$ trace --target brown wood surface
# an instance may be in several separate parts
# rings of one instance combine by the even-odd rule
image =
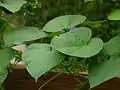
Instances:
[[[6,88],[6,90],[38,90],[38,86],[39,87],[49,79],[55,75],[55,73],[51,73],[46,76],[44,76],[40,77],[37,84],[36,85],[35,81],[29,74],[26,70],[20,69],[22,70],[16,69],[14,72],[10,73],[9,74],[4,83],[4,84]],[[72,76],[65,74],[63,74],[53,80],[45,86],[42,90],[73,90],[75,87],[77,83]],[[120,90],[120,80],[119,78],[115,78],[113,79],[112,79],[108,81],[105,82],[97,87],[91,90]],[[88,90],[89,86],[88,88],[88,85],[83,88],[79,90]],[[82,78],[80,79],[83,81],[86,79]]]

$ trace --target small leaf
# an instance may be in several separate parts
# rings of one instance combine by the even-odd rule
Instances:
[[[17,12],[21,7],[24,3],[26,1],[22,0],[1,0],[0,2],[0,6],[1,6],[14,13],[15,12]]]
[[[72,31],[62,34],[59,36],[54,37],[51,41],[51,45],[57,50],[65,54],[73,56],[82,57],[90,57],[95,55],[100,52],[103,46],[103,44],[102,40],[98,38],[94,38],[90,40],[91,36],[91,30],[89,28],[81,27],[82,28],[78,28]]]
[[[47,23],[43,28],[44,31],[49,32],[57,32],[62,30],[66,28],[71,28],[85,21],[86,17],[81,15],[63,15],[65,16],[60,16],[55,18]]]
[[[108,19],[111,20],[120,20],[120,9],[117,9],[113,11],[108,15]]]
[[[38,28],[34,27],[25,27],[23,28],[17,28],[10,30],[6,31],[4,35],[4,40],[6,45],[10,45],[15,44],[22,43],[26,41],[29,41],[39,39],[47,36],[48,35],[44,32],[39,30]]]
[[[6,48],[1,50],[0,51],[0,83],[2,83],[5,79],[7,75],[7,66],[11,59],[12,60],[13,59],[15,54],[14,55],[14,50],[13,50],[10,48]]]
[[[105,53],[111,56],[114,55],[120,54],[120,49],[119,51],[120,45],[120,35],[119,35],[115,37],[108,41],[108,42],[104,44],[104,50],[103,48],[104,52]]]
[[[62,61],[63,59],[64,61],[65,56],[59,52],[51,48],[49,44],[33,44],[29,46],[28,46],[24,52],[22,56],[23,60],[25,63],[26,67],[28,71],[36,80],[42,75],[47,72]]]

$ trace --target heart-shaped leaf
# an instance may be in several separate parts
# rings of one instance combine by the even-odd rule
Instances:
[[[15,12],[17,12],[25,2],[24,0],[0,0],[0,6],[1,6],[14,13]]]
[[[81,15],[63,15],[65,16],[60,16],[55,18],[47,23],[43,28],[44,31],[49,32],[57,32],[62,30],[66,28],[72,28],[72,27],[77,25],[85,21],[86,17]]]
[[[113,11],[108,15],[108,19],[111,20],[120,20],[120,9],[117,9]]]
[[[7,66],[11,59],[12,61],[12,58],[14,58],[15,53],[14,55],[14,50],[13,50],[10,48],[6,48],[1,50],[0,51],[0,84],[3,83],[3,82],[5,79],[7,75]]]
[[[44,32],[39,30],[38,28],[34,27],[26,27],[22,28],[17,28],[6,31],[4,35],[4,41],[6,45],[10,45],[15,44],[22,43],[26,41],[29,41],[39,39],[47,36],[48,35]]]
[[[120,74],[120,48],[119,50],[120,44],[120,37],[119,35],[115,37],[111,39],[111,40],[104,44],[104,49],[103,47],[104,54],[109,55],[110,57],[110,59],[108,60],[103,61],[105,62],[97,63],[91,63],[89,67],[89,75],[90,87],[92,88],[102,83],[107,80],[111,79],[111,78],[115,77]]]
[[[28,71],[36,80],[42,75],[47,72],[62,61],[63,59],[64,61],[65,56],[59,52],[51,48],[49,44],[33,44],[29,46],[28,46],[24,52],[22,57],[24,62],[25,62],[26,67]]]
[[[117,76],[118,75],[120,74],[120,55],[119,57],[115,58],[117,57],[111,57],[111,59],[109,60],[107,60],[102,63],[100,63],[90,64],[89,71],[89,77],[90,87],[92,88],[96,86],[97,86],[105,81]]]
[[[59,36],[54,37],[51,41],[51,45],[57,50],[65,54],[73,56],[82,57],[90,57],[95,55],[100,52],[103,46],[103,43],[101,39],[97,38],[92,38],[90,41],[91,35],[91,30],[89,28],[81,27],[82,28],[78,28],[69,32],[62,34]]]

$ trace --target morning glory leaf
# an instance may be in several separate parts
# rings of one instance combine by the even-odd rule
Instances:
[[[4,41],[6,45],[19,44],[26,42],[24,41],[29,41],[38,39],[46,37],[48,35],[44,32],[39,30],[38,28],[34,27],[24,27],[22,28],[16,28],[9,30],[7,30],[4,34],[4,38],[3,36],[4,40]]]
[[[47,72],[58,64],[63,60],[64,60],[65,57],[66,56],[61,53],[51,48],[49,44],[33,44],[29,46],[28,46],[23,53],[22,58],[25,64],[28,71],[35,79],[36,80],[42,75]]]
[[[69,29],[85,21],[86,19],[86,17],[81,15],[63,15],[65,16],[60,16],[53,19],[46,24],[43,28],[44,31],[49,32],[57,32],[62,30],[66,28],[70,28]]]
[[[9,48],[4,48],[6,49],[1,49],[0,52],[0,84],[3,83],[3,82],[5,79],[7,75],[7,67],[11,59],[12,60],[13,59],[15,54],[13,49]]]
[[[92,62],[89,66],[89,70],[88,68],[89,74],[90,87],[92,88],[99,85],[99,84],[103,83],[103,82],[115,77],[120,74],[120,47],[119,49],[120,45],[120,35],[119,35],[115,37],[110,40],[104,44],[104,46],[103,51],[105,55],[109,55],[110,57],[111,58],[107,60],[103,60],[105,61],[100,63],[96,63]],[[101,72],[103,73],[98,73]]]
[[[91,40],[91,30],[88,28],[82,27],[80,28],[76,28],[76,29],[60,35],[61,36],[56,36],[51,40],[51,44],[54,48],[62,53],[72,56],[81,57],[90,57],[95,55],[100,52],[103,46],[103,43],[101,39],[97,38],[92,38]]]
[[[18,11],[25,2],[24,0],[1,0],[0,2],[0,6],[1,6],[14,13]]]
[[[114,57],[112,57],[108,60],[103,61],[105,62],[99,63],[94,63],[90,64],[89,68],[88,72],[89,70],[89,76],[90,88],[92,88],[99,85],[105,81],[109,80],[110,79],[115,77],[120,74],[120,56],[116,58],[117,57],[112,56]],[[98,73],[101,72],[103,73]]]

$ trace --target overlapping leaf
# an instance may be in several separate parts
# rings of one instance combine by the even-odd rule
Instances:
[[[105,62],[99,63],[91,63],[89,67],[89,79],[91,88],[92,88],[104,82],[105,81],[117,76],[118,75],[120,74],[120,35],[119,35],[115,37],[111,39],[111,40],[104,44],[104,48],[103,50],[105,54],[110,56],[110,59],[108,60],[103,61]]]
[[[7,75],[7,66],[9,62],[14,56],[14,51],[10,48],[7,48],[0,50],[0,84],[4,81]]]
[[[49,32],[57,32],[62,30],[63,29],[68,28],[72,28],[72,27],[77,25],[85,21],[86,17],[81,15],[63,15],[65,16],[60,16],[55,18],[47,23],[43,28],[44,31]]]
[[[26,41],[29,41],[39,39],[47,36],[48,35],[44,32],[39,30],[38,28],[34,27],[25,27],[23,28],[17,28],[10,30],[6,31],[4,35],[4,40],[6,45],[10,45],[15,44],[22,43]]]
[[[24,62],[25,62],[26,66],[26,67],[28,71],[36,80],[42,75],[47,72],[62,61],[63,60],[65,56],[59,52],[51,48],[49,44],[33,44],[31,45],[27,48],[26,49],[24,52],[22,57]]]
[[[15,12],[16,12],[20,9],[23,4],[24,4],[25,0],[1,0],[0,2],[0,6],[1,6],[14,13]]]
[[[103,46],[103,43],[101,39],[97,38],[92,38],[91,40],[91,30],[89,28],[81,27],[82,28],[78,28],[69,32],[62,34],[59,36],[54,37],[51,41],[51,45],[57,50],[65,54],[73,56],[82,57],[90,57],[95,55],[100,52]]]

